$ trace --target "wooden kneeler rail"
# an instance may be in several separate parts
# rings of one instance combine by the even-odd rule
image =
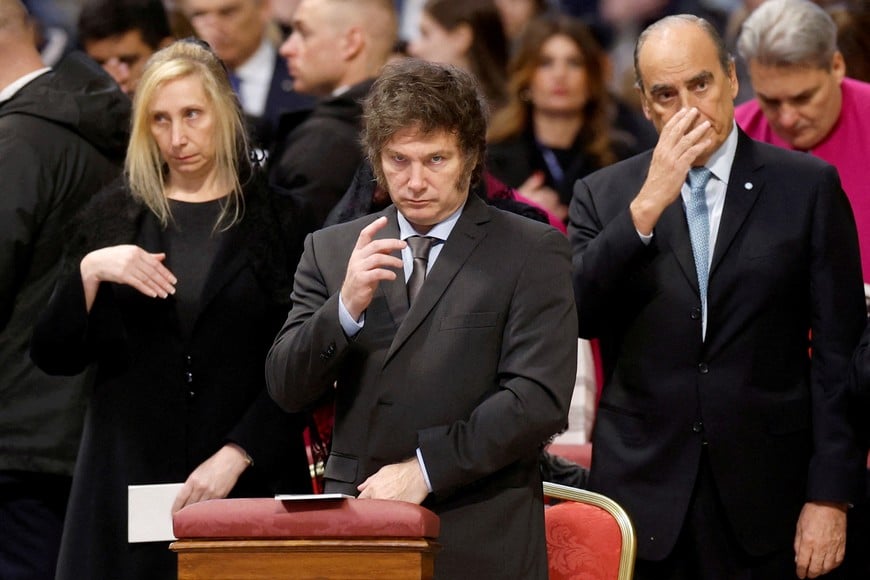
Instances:
[[[174,528],[177,541],[170,546],[178,555],[178,580],[341,579],[432,579],[439,527],[438,517],[426,508],[411,503],[380,500],[293,501],[289,502],[258,498],[216,500],[190,505],[174,515]]]

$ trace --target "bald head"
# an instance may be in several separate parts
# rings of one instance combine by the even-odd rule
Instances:
[[[30,27],[28,14],[23,4],[18,0],[0,0],[0,35],[4,36],[17,34],[20,35],[28,31]]]
[[[385,63],[393,49],[397,36],[398,25],[393,0],[305,0],[315,3],[321,3],[329,14],[332,23],[339,28],[360,27],[366,35],[367,51],[381,65]]]
[[[293,16],[293,31],[279,51],[287,60],[289,70],[294,79],[294,89],[304,94],[325,95],[342,86],[348,86],[376,76],[389,57],[396,38],[397,20],[392,0],[302,0]]]
[[[708,37],[715,47],[718,59],[723,71],[726,75],[732,65],[733,59],[729,53],[722,38],[713,26],[705,19],[689,14],[679,14],[665,17],[648,26],[639,36],[635,45],[634,56],[635,79],[637,88],[643,90],[643,83],[642,72],[639,65],[639,56],[644,46],[651,37],[658,37],[662,35],[670,35],[678,39],[681,35],[679,29],[689,26],[695,26]]]
[[[23,76],[44,67],[35,43],[35,36],[28,12],[19,0],[0,0],[0,90]]]

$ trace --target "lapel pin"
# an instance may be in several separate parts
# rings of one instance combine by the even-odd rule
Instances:
[[[745,182],[747,183],[744,183],[744,187],[746,190],[750,190],[753,189],[753,183],[749,182]]]

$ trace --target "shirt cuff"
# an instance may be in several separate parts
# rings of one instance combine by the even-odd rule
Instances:
[[[344,305],[340,293],[338,302],[339,306],[339,322],[346,336],[350,338],[354,336],[363,328],[365,320],[365,312],[362,313],[359,321],[354,320]]]
[[[423,474],[424,480],[428,490],[431,494],[433,492],[433,488],[431,484],[422,454],[420,448],[416,448],[416,454],[421,470]]]
[[[645,235],[640,232],[641,231],[636,230],[639,237],[643,244],[647,246],[650,244],[652,239],[654,235],[654,232],[649,233],[651,234]]]

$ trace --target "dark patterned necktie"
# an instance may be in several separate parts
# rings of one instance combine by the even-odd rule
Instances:
[[[407,291],[409,306],[413,303],[421,288],[425,279],[428,265],[428,259],[430,250],[435,239],[427,236],[415,236],[407,237],[406,241],[411,251],[413,258],[413,267],[412,272],[407,282]]]

